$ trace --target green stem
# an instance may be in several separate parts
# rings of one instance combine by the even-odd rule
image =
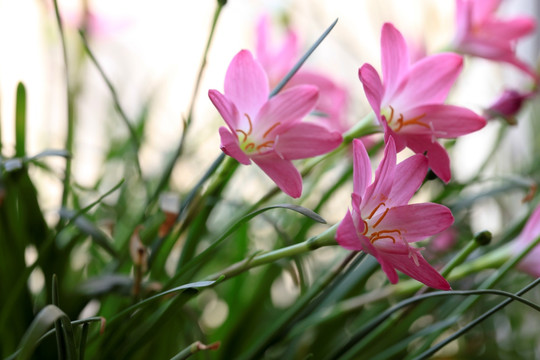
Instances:
[[[184,123],[184,129],[179,144],[160,179],[158,185],[153,193],[150,197],[148,203],[148,209],[156,202],[159,197],[159,195],[167,185],[177,160],[182,154],[188,130],[193,119],[194,108],[198,95],[202,77],[207,64],[207,58],[214,36],[217,23],[223,7],[226,3],[218,2],[213,18],[209,35],[198,72],[191,99],[187,118]]]
[[[74,131],[74,95],[71,84],[69,73],[69,67],[66,43],[65,38],[62,21],[59,10],[57,0],[53,0],[55,14],[56,18],[61,41],[66,85],[67,107],[67,133],[65,147],[67,151],[71,154],[73,149]],[[61,202],[62,207],[66,207],[67,202],[70,189],[71,169],[72,162],[71,157],[66,157],[66,166],[64,174],[62,198]]]
[[[304,253],[326,246],[337,245],[335,238],[335,232],[339,224],[335,224],[324,232],[303,242],[262,254],[249,259],[246,259],[230,266],[223,270],[207,277],[208,280],[216,280],[220,278],[228,279],[244,272],[252,268],[262,265],[274,262],[280,259],[292,257]]]
[[[113,100],[114,106],[128,130],[130,134],[130,139],[133,146],[134,154],[134,162],[139,176],[142,180],[142,171],[138,156],[140,147],[140,141],[138,138],[136,131],[120,103],[118,95],[112,83],[90,48],[85,35],[83,31],[78,31],[87,54],[100,74],[111,94]]]

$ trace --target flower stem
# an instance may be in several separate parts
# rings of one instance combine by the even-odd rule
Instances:
[[[303,242],[255,256],[238,262],[219,272],[211,275],[206,278],[208,280],[215,280],[221,278],[228,279],[240,274],[252,268],[262,265],[274,262],[280,259],[292,257],[304,253],[326,246],[337,245],[335,238],[335,234],[338,224],[335,224],[322,233]]]

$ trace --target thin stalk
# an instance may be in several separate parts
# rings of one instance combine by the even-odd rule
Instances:
[[[283,248],[272,251],[238,262],[219,272],[211,275],[207,277],[207,280],[216,280],[220,278],[228,279],[240,274],[252,268],[266,264],[271,263],[283,258],[287,258],[311,251],[324,246],[337,245],[335,238],[335,234],[338,224],[336,224],[328,229],[324,232],[301,243],[296,244]]]
[[[484,313],[473,321],[469,323],[461,329],[429,349],[418,356],[414,360],[426,359],[433,355],[438,351],[448,344],[461,336],[469,330],[480,323],[487,318],[498,311],[503,308],[514,300],[523,301],[520,296],[524,294],[533,288],[540,283],[540,278],[537,279],[519,291],[515,294],[516,296],[511,297],[501,302],[501,303]],[[532,307],[537,311],[540,311],[540,307],[525,303]],[[484,290],[487,292],[488,290]]]
[[[91,50],[85,35],[83,31],[78,31],[87,54],[100,74],[111,94],[115,108],[123,121],[130,134],[130,138],[134,151],[134,162],[139,176],[142,180],[142,171],[138,156],[140,147],[140,141],[138,138],[136,131],[121,105],[119,98],[114,86],[95,56]]]
[[[167,185],[177,160],[182,154],[186,138],[190,125],[193,120],[193,116],[194,108],[198,95],[203,73],[206,67],[208,54],[214,37],[215,31],[222,9],[225,4],[219,1],[217,7],[214,13],[209,35],[207,41],[196,79],[189,107],[187,118],[184,122],[184,127],[179,144],[160,179],[158,185],[148,201],[149,207],[155,203],[159,197],[159,195]]]
[[[61,41],[66,85],[67,111],[67,133],[65,147],[67,151],[71,154],[73,149],[74,133],[74,99],[69,72],[69,66],[66,43],[62,20],[60,14],[57,0],[53,0],[54,9]],[[63,208],[66,206],[70,190],[70,185],[72,161],[71,157],[66,157],[66,165],[64,173],[62,198],[61,202]]]

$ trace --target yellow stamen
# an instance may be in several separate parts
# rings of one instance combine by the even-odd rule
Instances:
[[[377,206],[370,214],[368,217],[368,219],[371,219],[379,208],[379,207],[384,206],[385,206],[385,203],[383,202],[378,205]]]
[[[274,141],[267,141],[257,146],[256,149],[259,150],[264,147],[271,147],[274,143]]]
[[[281,124],[279,123],[281,122],[278,122],[273,125],[264,133],[263,138],[264,138],[274,129]]]
[[[389,209],[388,207],[376,222],[373,226],[374,229],[380,222],[381,222],[388,212],[389,210]]]
[[[244,114],[248,121],[249,125],[249,129],[247,133],[247,135],[250,135],[252,131],[252,122],[248,114],[246,113]]]

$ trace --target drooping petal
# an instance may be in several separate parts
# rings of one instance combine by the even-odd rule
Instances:
[[[482,25],[482,32],[493,39],[497,39],[500,41],[507,41],[514,40],[532,33],[536,27],[536,22],[533,18],[522,16],[507,20],[491,19]]]
[[[396,167],[394,178],[394,182],[387,203],[387,207],[393,207],[407,204],[411,198],[420,187],[426,175],[428,167],[428,161],[426,157],[421,154],[416,154],[399,163]]]
[[[408,125],[401,128],[400,133],[411,133],[417,135],[432,135],[436,138],[454,138],[468,134],[483,128],[486,124],[486,120],[472,111],[466,108],[457,106],[441,104],[430,104],[413,108],[403,114],[406,119],[421,118],[417,121],[424,125]]]
[[[393,183],[396,164],[396,154],[394,142],[392,138],[391,137],[386,145],[383,157],[375,173],[375,178],[372,184],[367,187],[365,195],[362,205],[362,211],[368,214],[380,204],[386,201],[389,197]]]
[[[463,63],[463,58],[457,54],[449,53],[443,53],[429,56],[424,58],[412,65],[406,77],[404,77],[391,101],[391,105],[403,112],[413,107],[431,103],[442,103],[446,98],[451,88],[462,69]]]
[[[448,183],[451,178],[450,161],[449,157],[444,147],[434,140],[429,136],[411,136],[407,135],[407,146],[416,153],[422,154],[425,153],[428,159],[428,164],[431,169],[440,179],[446,183]]]
[[[519,241],[527,244],[535,240],[540,234],[540,205],[531,215],[526,224],[520,236],[519,237]]]
[[[239,146],[238,141],[236,134],[232,134],[228,129],[224,127],[220,127],[219,132],[221,139],[221,143],[220,147],[223,152],[228,155],[232,157],[241,163],[245,165],[250,165],[251,162],[248,156],[243,152]]]
[[[255,115],[267,100],[269,95],[269,86],[267,76],[262,66],[255,60],[250,52],[246,50],[242,50],[232,60],[228,68],[225,79],[225,96],[231,100],[236,106],[239,112],[242,114],[246,113],[251,116]]]
[[[309,85],[298,85],[282,92],[268,100],[261,109],[254,122],[254,136],[261,138],[272,138],[277,132],[276,124],[282,124],[281,128],[290,123],[300,120],[311,112],[316,104],[318,96],[318,91],[316,87]],[[269,132],[269,129],[276,129]]]
[[[381,266],[383,270],[392,284],[396,284],[398,282],[399,278],[391,258],[388,260],[387,255],[377,249],[370,241],[367,237],[361,236],[359,239],[365,252],[370,254],[370,255],[374,256]]]
[[[285,159],[291,160],[298,159],[303,159],[323,154],[328,152],[334,149],[340,145],[342,141],[342,135],[338,132],[330,131],[326,128],[313,123],[303,122],[297,122],[285,132],[276,136],[274,145],[274,149],[279,156]]]
[[[410,248],[410,252],[405,254],[399,253],[384,253],[383,257],[398,270],[403,273],[430,287],[442,290],[451,290],[449,283],[425,260],[418,249]]]
[[[422,240],[429,236],[437,234],[452,225],[454,219],[450,210],[446,207],[442,205],[434,203],[421,203],[398,206],[390,208],[384,217],[377,226],[377,229],[399,229],[401,232],[401,236],[405,238],[408,242],[412,242]]]
[[[361,140],[357,139],[353,139],[353,192],[358,195],[363,196],[368,186],[371,182],[372,178],[371,162],[368,154]]]
[[[233,102],[216,90],[209,90],[208,95],[210,99],[232,132],[235,132],[238,127],[239,123],[239,114],[237,109]]]
[[[359,70],[359,78],[363,85],[364,91],[370,105],[378,118],[380,118],[381,103],[384,95],[385,91],[378,73],[370,64],[364,64]]]
[[[407,73],[409,62],[409,56],[406,42],[401,33],[390,23],[385,23],[382,28],[381,37],[381,61],[383,76],[383,82],[386,96],[391,97],[398,86],[402,77]]]
[[[364,250],[358,238],[357,231],[352,217],[350,211],[348,211],[344,218],[341,222],[336,231],[336,240],[340,246],[346,249],[355,251],[359,251]],[[363,229],[363,223],[361,223]],[[362,228],[358,230],[363,230]]]
[[[302,179],[300,174],[291,161],[282,159],[276,154],[274,152],[260,156],[253,156],[252,159],[276,184],[280,189],[288,195],[294,198],[300,197],[302,190]]]

